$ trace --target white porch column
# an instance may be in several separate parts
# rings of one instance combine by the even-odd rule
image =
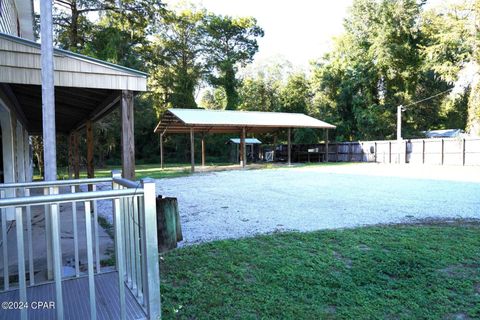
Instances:
[[[46,181],[57,180],[56,145],[55,107],[54,86],[53,41],[52,1],[40,1],[40,8],[41,48],[41,67],[42,89],[42,113],[43,135],[44,159],[44,175]]]

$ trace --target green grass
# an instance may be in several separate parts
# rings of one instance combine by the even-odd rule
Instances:
[[[137,179],[140,179],[148,177],[156,179],[180,177],[190,175],[190,164],[178,163],[166,164],[164,169],[160,169],[160,164],[148,164],[136,165],[136,175]],[[331,162],[327,163],[315,163],[302,163],[289,167],[272,163],[264,163],[256,169],[268,169],[291,168],[322,166],[340,166],[351,165],[351,163],[335,163]],[[112,170],[121,170],[121,166],[108,166],[104,168],[95,168],[95,178],[110,177]],[[58,176],[60,180],[68,179],[68,169],[63,167],[58,169]],[[207,166],[215,166],[218,170],[222,170],[222,167],[232,166],[232,163],[207,163]],[[41,180],[38,170],[35,170],[34,175],[34,180]],[[80,170],[80,178],[86,178],[87,176],[86,170]]]
[[[174,250],[162,256],[161,265],[163,319],[442,319],[480,319],[480,224],[462,223],[451,224],[368,227],[364,228],[306,233],[283,233],[238,240],[221,241]]]
[[[165,178],[169,178],[185,176],[190,174],[190,165],[182,164],[177,164],[167,165],[164,169],[160,169],[160,164],[144,164],[142,165],[136,165],[136,178],[140,179],[148,177],[156,179]],[[110,177],[111,175],[111,170],[121,170],[121,166],[108,166],[104,168],[95,168],[95,178]],[[59,179],[68,179],[68,172],[66,168],[59,168],[58,173]],[[86,170],[80,170],[80,178],[86,178],[87,176]],[[37,170],[34,175],[34,180],[40,180],[41,178]]]

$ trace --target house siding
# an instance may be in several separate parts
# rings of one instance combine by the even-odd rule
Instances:
[[[0,117],[1,139],[1,146],[3,150],[3,174],[4,182],[19,182],[32,181],[33,175],[29,136],[25,124],[20,121],[11,102],[6,96],[2,89],[0,89]]]
[[[0,0],[0,32],[16,36],[20,36],[19,31],[19,18],[16,6],[14,0]]]

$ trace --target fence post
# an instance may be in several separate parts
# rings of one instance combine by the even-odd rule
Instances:
[[[465,166],[466,160],[466,140],[464,137],[463,141],[462,152],[462,165]]]
[[[408,142],[406,139],[404,143],[405,145],[404,152],[405,150],[404,162],[405,164],[408,163]]]
[[[125,320],[126,318],[126,313],[125,282],[125,254],[123,245],[124,243],[124,237],[123,232],[124,228],[122,225],[123,220],[120,202],[121,200],[117,198],[112,200],[113,216],[113,221],[115,240],[115,251],[116,267],[118,275],[119,289],[120,318],[120,319]],[[113,170],[111,174],[113,179],[117,179],[121,178],[121,170]],[[116,190],[120,189],[118,184],[113,180],[112,183],[112,190]]]
[[[425,164],[425,151],[426,147],[425,143],[425,139],[422,139],[422,164]]]
[[[377,163],[377,142],[374,142],[374,162]]]
[[[55,298],[56,302],[55,306],[57,317],[57,319],[63,319],[64,315],[63,299],[62,286],[62,260],[60,232],[60,225],[59,216],[60,212],[59,207],[59,203],[49,205],[50,211],[49,210],[51,226],[50,228],[52,243],[52,256],[53,272],[55,287]],[[50,191],[49,194],[58,194],[59,192],[58,187],[50,187]]]
[[[444,139],[441,139],[441,165],[444,165]]]
[[[338,155],[338,151],[339,145],[338,140],[335,145],[336,145],[336,162],[339,162]]]
[[[389,163],[391,163],[392,155],[391,141],[389,141]]]
[[[144,203],[143,207],[144,211],[144,224],[142,233],[145,249],[143,257],[146,270],[145,276],[147,277],[145,301],[149,319],[160,319],[161,315],[160,284],[159,264],[157,234],[156,200],[155,180],[147,178],[142,180],[142,186],[144,190]]]

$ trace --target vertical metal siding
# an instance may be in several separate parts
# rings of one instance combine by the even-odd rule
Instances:
[[[0,32],[17,36],[19,36],[18,32],[19,28],[18,21],[18,13],[15,4],[14,0],[0,0]]]

